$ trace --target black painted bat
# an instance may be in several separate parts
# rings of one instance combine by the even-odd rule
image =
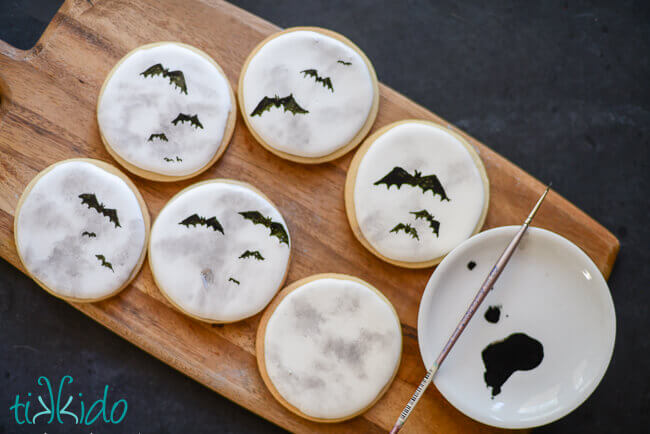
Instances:
[[[265,259],[258,250],[250,251],[251,250],[247,250],[239,256],[239,259],[245,259],[251,257],[255,258],[256,260],[260,261]]]
[[[346,66],[350,66],[351,64],[351,62],[347,62],[342,60],[339,60],[336,62]]]
[[[435,174],[424,176],[419,171],[415,170],[414,175],[410,175],[407,171],[400,167],[394,167],[391,172],[378,181],[373,185],[386,184],[389,190],[392,185],[396,185],[398,189],[405,184],[421,188],[424,195],[429,190],[431,190],[434,197],[437,193],[441,197],[441,201],[445,200],[450,201],[442,185]]]
[[[305,114],[309,112],[301,107],[295,100],[292,94],[288,96],[283,98],[276,96],[272,98],[266,96],[260,101],[251,114],[251,117],[256,115],[261,116],[263,112],[269,110],[273,107],[279,108],[284,107],[284,112],[289,111],[294,115],[297,114]]]
[[[270,234],[269,236],[273,237],[274,236],[278,238],[281,243],[289,244],[288,235],[284,227],[281,223],[272,221],[271,217],[265,217],[258,211],[249,211],[245,212],[239,212],[245,219],[250,220],[255,224],[260,224],[266,227],[270,228]]]
[[[231,277],[227,280],[230,281],[231,281],[237,284],[238,285],[240,285],[240,282],[237,280]]]
[[[168,140],[168,139],[164,133],[154,133],[149,136],[148,141],[150,142],[157,138],[158,139],[167,142]]]
[[[300,72],[305,75],[303,76],[305,77],[310,76],[314,78],[317,84],[318,83],[322,83],[322,86],[327,88],[331,91],[333,92],[334,91],[330,77],[326,77],[324,78],[318,75],[317,70],[315,69],[307,69]]]
[[[180,122],[183,123],[187,121],[191,123],[189,124],[195,127],[195,128],[199,128],[203,129],[203,126],[199,120],[197,114],[191,116],[186,114],[180,113],[179,114],[171,123],[175,126]]]
[[[150,67],[146,70],[140,74],[146,78],[148,77],[160,75],[164,78],[168,78],[171,84],[175,84],[175,87],[180,88],[181,92],[187,95],[187,88],[183,72],[179,70],[169,72],[169,69],[164,68],[162,64],[158,63]]]
[[[419,237],[416,228],[413,227],[409,224],[399,223],[392,229],[390,230],[391,234],[392,232],[397,233],[401,230],[402,230],[413,238],[419,240]]]
[[[115,227],[121,227],[118,217],[116,209],[110,209],[105,207],[104,204],[99,202],[96,197],[94,193],[83,193],[78,196],[81,200],[81,204],[87,204],[89,209],[92,208],[96,210],[99,213],[109,218],[109,221],[114,223]]]
[[[224,234],[224,231],[222,226],[215,216],[205,219],[207,218],[202,217],[197,214],[193,214],[179,223],[180,225],[184,225],[189,228],[190,225],[194,227],[198,225],[209,227],[213,229],[214,231],[218,231]]]
[[[95,257],[100,261],[102,266],[108,268],[113,272],[114,272],[113,268],[111,263],[107,261],[106,260],[105,256],[100,254],[96,254]]]
[[[418,211],[409,213],[415,215],[416,220],[421,218],[427,221],[434,234],[438,237],[439,235],[440,222],[435,219],[433,215],[432,215],[425,209]]]
[[[82,236],[88,236],[89,238],[96,237],[96,233],[95,232],[91,232],[85,231],[83,233],[82,231]]]

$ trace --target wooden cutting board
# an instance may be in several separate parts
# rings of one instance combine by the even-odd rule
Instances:
[[[219,162],[199,177],[178,183],[157,183],[134,178],[154,218],[169,197],[194,182],[217,177],[233,178],[254,184],[277,203],[288,223],[294,243],[288,283],[319,272],[349,273],[366,280],[384,292],[397,309],[403,325],[404,351],[399,373],[386,395],[367,413],[343,424],[315,424],[293,415],[278,404],[264,386],[256,368],[254,339],[260,316],[231,325],[211,326],[192,320],[171,308],[156,288],[147,264],[133,283],[118,296],[99,303],[75,307],[139,347],[210,388],[280,426],[295,432],[378,432],[389,429],[425,372],[417,347],[416,324],[419,299],[432,270],[406,270],[381,262],[359,244],[352,234],[345,217],[343,191],[345,177],[353,152],[331,163],[307,167],[277,158],[255,142],[239,118],[231,145]],[[38,172],[58,160],[76,157],[94,157],[114,164],[100,141],[95,115],[96,98],[106,74],[125,53],[142,44],[167,39],[193,44],[215,58],[224,69],[234,89],[245,57],[259,41],[279,28],[236,7],[215,0],[101,1],[67,0],[33,50],[22,51],[0,42],[0,255],[21,270],[13,239],[13,213],[21,191]],[[520,223],[543,189],[539,181],[458,129],[482,156],[491,182],[491,202],[485,228]],[[551,192],[534,224],[561,234],[581,247],[594,261],[606,278],[610,275],[620,244],[610,232],[557,194]],[[407,424],[405,432],[469,433],[498,431],[468,419],[449,404],[433,386],[429,388]],[[442,119],[382,84],[379,115],[372,131],[388,123],[407,118],[427,119],[446,124]]]

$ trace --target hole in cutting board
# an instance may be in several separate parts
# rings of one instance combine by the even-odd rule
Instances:
[[[19,49],[28,50],[34,46],[52,19],[63,3],[63,0],[10,0],[1,2],[0,13],[0,39]]]

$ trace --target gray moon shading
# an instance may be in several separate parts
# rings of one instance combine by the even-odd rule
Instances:
[[[251,59],[244,73],[242,84],[245,113],[251,126],[269,146],[289,154],[311,158],[321,157],[332,153],[348,144],[364,126],[374,101],[374,88],[371,74],[362,57],[348,45],[334,38],[312,31],[294,31],[279,36],[267,42]],[[264,97],[272,98],[276,96],[282,98],[293,95],[297,104],[309,113],[295,114],[282,108],[273,107],[258,116],[250,116]],[[302,71],[316,69],[319,76],[330,78],[333,87],[333,91]],[[350,61],[350,66],[337,63],[340,59]]]
[[[255,210],[283,225],[288,234],[286,222],[270,202],[253,190],[245,186],[219,181],[206,183],[191,188],[172,199],[159,214],[152,228],[149,260],[156,282],[163,293],[185,312],[208,321],[231,322],[254,315],[266,306],[284,281],[290,255],[290,243],[281,243],[278,237],[270,236],[270,229],[245,218],[239,213]],[[205,224],[185,225],[180,223],[193,214],[209,219],[214,216],[224,232]],[[246,250],[259,251],[264,260],[258,260],[252,257],[240,258]]]
[[[144,248],[146,229],[140,205],[134,193],[122,179],[88,162],[72,161],[59,164],[40,178],[25,198],[17,216],[17,248],[28,272],[55,293],[61,296],[82,299],[95,299],[109,295],[118,289],[127,281],[138,262]],[[92,192],[105,207],[115,209],[119,218],[119,228],[105,216],[84,204],[78,195]],[[111,265],[112,269],[102,265],[95,255],[102,255]],[[84,236],[83,232],[94,233],[94,237]]]
[[[480,172],[470,153],[462,142],[442,128],[417,122],[408,122],[391,128],[375,139],[363,156],[358,168],[353,189],[353,197],[357,223],[364,237],[377,252],[392,260],[407,262],[425,262],[445,255],[463,241],[471,236],[481,218],[486,198],[486,192]],[[445,200],[429,191],[424,192],[421,187],[404,184],[399,186],[374,185],[396,167],[401,167],[410,174],[421,172],[423,176],[435,174],[443,186],[449,201]],[[427,219],[417,219],[412,212],[426,209],[439,223],[439,230],[434,234]],[[418,238],[403,232],[390,232],[399,223],[408,224],[417,231]]]
[[[322,278],[307,283],[290,292],[278,305],[268,321],[264,338],[264,360],[269,379],[283,398],[308,416],[325,419],[337,419],[353,415],[370,405],[390,381],[399,363],[402,343],[399,319],[391,306],[373,290],[356,281],[331,278]]]
[[[127,56],[108,79],[98,104],[98,122],[101,132],[112,149],[123,159],[141,169],[169,176],[180,176],[192,174],[210,162],[221,146],[230,112],[233,108],[228,81],[218,68],[206,58],[186,47],[171,42],[158,46],[139,49]],[[151,66],[159,63],[170,70],[182,71],[187,85],[187,94],[184,93],[167,78],[160,75],[146,77],[141,74]],[[190,122],[171,123],[182,113],[190,116],[197,115],[202,127],[193,126]],[[165,140],[160,139],[164,133]]]

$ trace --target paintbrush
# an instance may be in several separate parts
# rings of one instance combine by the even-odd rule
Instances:
[[[397,433],[403,426],[415,406],[418,402],[421,396],[432,381],[433,377],[472,318],[509,261],[546,196],[550,188],[549,184],[524,222],[519,230],[505,249],[481,286],[477,294],[459,323],[432,366],[427,372],[420,384],[400,415],[397,421],[390,432],[390,434]]]

